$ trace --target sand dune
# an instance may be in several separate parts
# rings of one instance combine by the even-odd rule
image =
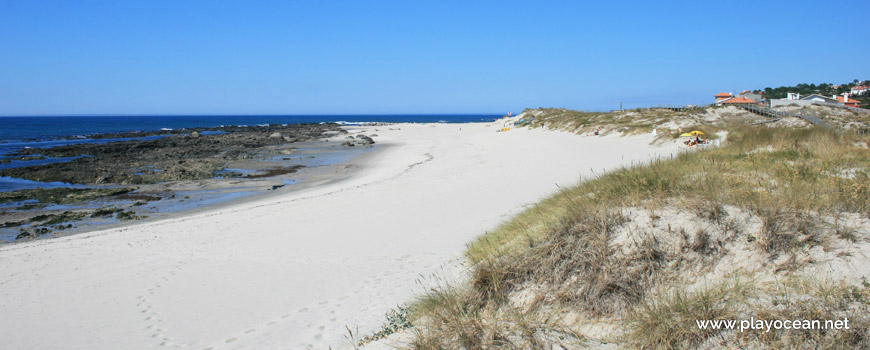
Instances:
[[[650,147],[651,136],[615,137],[583,137],[568,133],[542,130],[515,130],[497,133],[500,124],[452,124],[398,125],[349,129],[379,134],[374,140],[387,147],[366,158],[358,175],[343,181],[186,216],[122,228],[0,247],[0,349],[145,349],[149,348],[232,349],[294,349],[340,347],[345,342],[346,326],[365,334],[377,329],[383,321],[383,313],[422,290],[417,281],[437,272],[449,278],[459,273],[464,244],[561,186],[573,184],[583,176],[673,152],[675,146]]]

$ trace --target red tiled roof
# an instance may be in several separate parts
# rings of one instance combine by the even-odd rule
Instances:
[[[844,97],[839,95],[836,97],[839,103],[843,103],[848,105],[852,105],[853,104],[857,106],[858,105],[860,105],[860,101],[854,99],[850,99],[848,102],[844,102]]]
[[[729,97],[733,96],[729,93],[724,92],[714,95],[714,97]]]
[[[721,102],[721,103],[738,104],[748,104],[753,103],[751,104],[757,103],[756,101],[742,97],[737,97],[735,98],[729,99]]]

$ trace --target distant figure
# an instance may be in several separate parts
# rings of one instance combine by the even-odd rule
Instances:
[[[594,131],[594,135],[597,136],[600,134],[600,127],[598,128]]]
[[[544,129],[544,125],[546,124],[542,123],[541,128]]]

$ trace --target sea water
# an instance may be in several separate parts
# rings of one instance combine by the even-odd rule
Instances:
[[[407,114],[403,115],[245,115],[129,116],[52,116],[0,117],[0,159],[9,159],[10,155],[25,148],[42,148],[84,143],[103,143],[134,140],[150,140],[166,136],[159,135],[131,138],[90,138],[91,135],[144,131],[175,130],[179,129],[276,124],[320,123],[333,122],[345,125],[358,125],[362,123],[380,122],[393,123],[458,123],[491,121],[501,116],[494,114]],[[0,177],[0,192],[39,187],[66,187],[63,183],[42,183],[4,177]],[[0,169],[28,166],[68,161],[78,157],[50,158],[29,161],[13,160],[0,164]]]

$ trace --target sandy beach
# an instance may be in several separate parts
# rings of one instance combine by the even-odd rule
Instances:
[[[381,149],[346,167],[359,167],[356,175],[344,180],[180,217],[106,230],[0,247],[0,349],[137,349],[160,348],[216,349],[323,349],[347,347],[346,327],[363,336],[381,326],[384,313],[422,291],[434,273],[447,279],[459,278],[465,244],[532,203],[589,175],[675,153],[677,144],[650,146],[652,135],[588,137],[558,131],[518,129],[499,133],[502,122],[483,124],[403,124],[347,128],[352,133],[376,134]]]

